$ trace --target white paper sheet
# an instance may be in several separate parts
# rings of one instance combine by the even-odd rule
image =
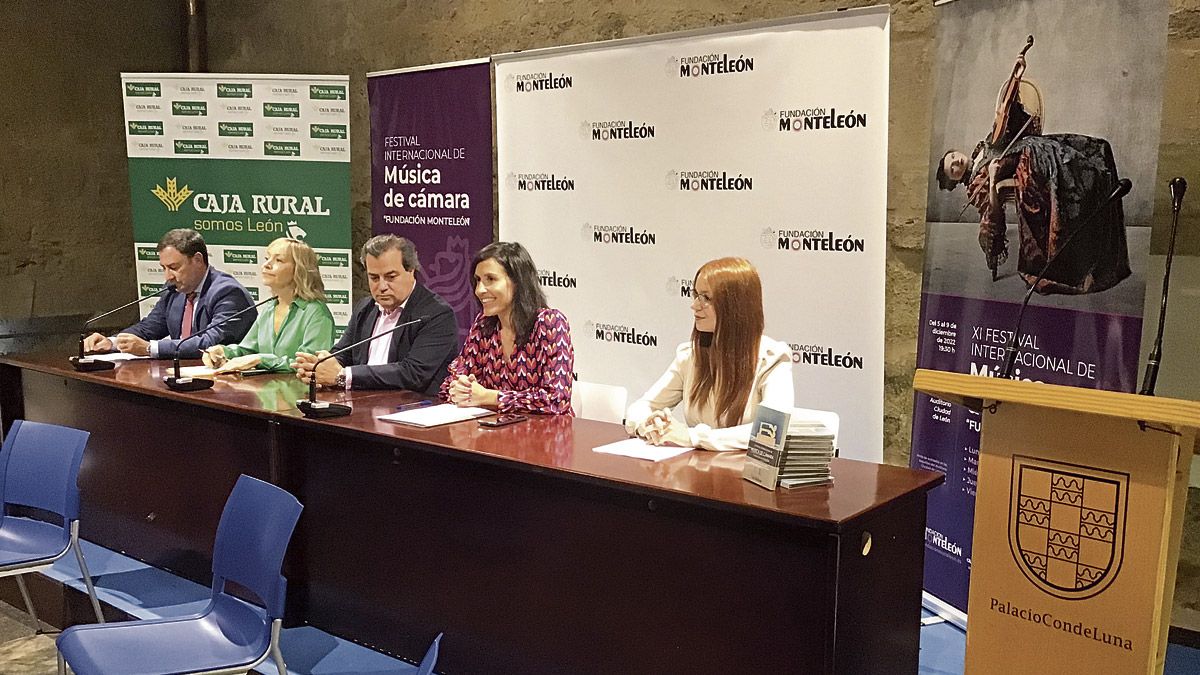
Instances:
[[[656,462],[671,458],[693,450],[691,447],[659,446],[648,444],[643,439],[635,437],[593,448],[594,452],[624,456],[648,460]]]
[[[146,359],[151,358],[147,356],[139,356],[122,352],[112,352],[114,353],[98,354],[87,357],[93,360],[115,362],[131,360]]]
[[[216,376],[214,369],[202,365],[200,366],[184,366],[180,368],[180,376],[184,377],[212,379]]]
[[[458,422],[493,414],[492,410],[476,407],[459,407],[449,403],[440,405],[423,407],[382,415],[377,419],[420,427],[429,427]]]

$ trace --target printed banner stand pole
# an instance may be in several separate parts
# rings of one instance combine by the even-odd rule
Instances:
[[[967,673],[1039,672],[1046,669],[1048,654],[1068,672],[1161,673],[1164,664],[1190,465],[1200,422],[1200,403],[1123,393],[918,369],[914,389],[952,402],[983,407],[975,517],[966,658]]]

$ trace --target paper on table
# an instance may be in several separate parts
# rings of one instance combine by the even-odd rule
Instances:
[[[593,448],[594,452],[617,455],[649,460],[656,462],[674,457],[694,449],[690,447],[662,446],[657,446],[646,443],[643,439],[635,437]]]
[[[186,366],[180,368],[180,376],[186,378],[196,378],[213,379],[216,373],[213,368],[202,366]]]
[[[421,427],[429,427],[453,423],[493,414],[492,410],[476,407],[459,407],[449,403],[439,405],[416,408],[379,416],[381,420]]]
[[[148,356],[139,356],[122,352],[112,352],[114,353],[98,354],[91,355],[87,358],[98,361],[105,361],[116,362],[129,360],[146,359],[151,358]]]

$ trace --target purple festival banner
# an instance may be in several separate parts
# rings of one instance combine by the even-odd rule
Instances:
[[[1107,18],[1097,22],[1055,0],[978,0],[938,5],[924,268],[916,367],[991,377],[1001,377],[1021,302],[1032,283],[1038,283],[1021,326],[1012,378],[1085,388],[1131,392],[1136,388],[1150,233],[1155,191],[1166,40],[1167,2],[1095,0],[1088,9]],[[945,472],[947,481],[928,495],[924,584],[930,606],[956,623],[966,622],[982,415],[920,393],[914,395],[911,466]],[[1106,201],[1121,179],[1130,179],[1134,188],[1118,204]]]
[[[470,263],[477,250],[493,241],[493,188],[490,65],[486,60],[368,74],[368,92],[370,108],[372,176],[372,233],[395,233],[414,242],[424,269],[418,280],[445,300],[455,311],[461,341],[478,311],[472,288]]]
[[[927,589],[935,583],[937,597],[964,612],[967,603],[981,419],[980,413],[918,392],[914,401],[912,467],[945,472],[946,484],[930,493],[928,507],[930,515],[926,530],[925,578]],[[1015,379],[1129,392],[1135,387],[1142,320],[1141,316],[1110,314],[1032,305],[1024,315],[1013,375]],[[1003,372],[1005,351],[1019,310],[1020,304],[929,293],[923,293],[917,367],[996,378]],[[1046,300],[1035,295],[1033,305]]]

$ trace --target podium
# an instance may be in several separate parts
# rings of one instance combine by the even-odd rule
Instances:
[[[918,369],[914,381],[915,390],[982,411],[966,645],[966,673],[1161,673],[1163,669],[1190,466],[1200,424],[1200,403],[1162,398]]]

